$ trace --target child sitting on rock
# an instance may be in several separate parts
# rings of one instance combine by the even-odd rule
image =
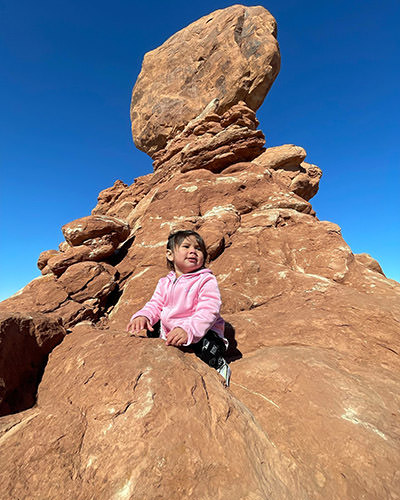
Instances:
[[[127,331],[133,334],[147,328],[147,337],[160,337],[166,340],[166,344],[174,346],[191,346],[197,356],[210,366],[215,368],[224,378],[227,386],[230,379],[230,369],[223,356],[227,350],[228,341],[224,337],[224,321],[219,313],[221,301],[217,280],[210,270],[204,267],[207,256],[206,246],[201,236],[196,231],[187,230],[171,233],[168,239],[166,255],[167,259],[167,264],[171,271],[167,276],[160,279],[152,297],[143,308],[133,315],[127,327]]]

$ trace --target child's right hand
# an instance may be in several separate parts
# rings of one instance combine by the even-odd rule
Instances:
[[[144,316],[138,316],[129,322],[127,326],[126,331],[133,335],[134,335],[140,331],[145,329],[150,331],[154,331],[154,330],[148,318]]]

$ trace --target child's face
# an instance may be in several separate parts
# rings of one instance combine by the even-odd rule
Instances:
[[[194,236],[185,238],[180,245],[175,247],[173,253],[171,250],[167,250],[167,259],[172,262],[173,262],[175,270],[177,276],[196,271],[202,267],[204,263],[204,256]]]

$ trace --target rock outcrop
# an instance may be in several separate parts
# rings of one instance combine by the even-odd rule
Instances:
[[[196,169],[206,169],[215,172],[220,172],[227,166],[244,161],[250,161],[262,154],[265,141],[263,133],[256,129],[259,123],[254,112],[242,101],[232,107],[222,115],[218,114],[219,103],[216,98],[203,110],[201,114],[189,123],[184,130],[168,143],[166,147],[154,155],[154,171],[161,170],[164,178],[172,172],[184,172]]]
[[[305,149],[290,144],[264,148],[265,140],[254,113],[276,75],[279,64],[275,23],[265,9],[234,6],[201,19],[148,55],[133,94],[133,125],[136,144],[153,156],[155,172],[139,178],[130,186],[120,181],[101,192],[92,215],[64,226],[65,240],[58,250],[42,252],[38,264],[44,275],[1,304],[2,311],[37,311],[62,321],[71,331],[50,355],[34,407],[6,408],[6,413],[26,409],[0,419],[0,486],[5,498],[142,498],[243,499],[356,500],[397,499],[400,488],[400,428],[397,417],[400,400],[400,284],[385,277],[378,263],[368,254],[353,254],[335,223],[319,220],[309,201],[317,191],[322,170],[306,161]],[[130,317],[151,295],[159,277],[165,274],[165,244],[170,231],[183,228],[199,230],[208,245],[209,265],[219,281],[230,346],[227,356],[232,368],[231,388],[225,388],[219,375],[188,351],[167,346],[160,339],[129,338],[124,330]],[[184,82],[179,75],[182,60],[192,56],[206,68]],[[227,77],[247,73],[252,82],[244,94],[245,85],[232,83]],[[24,386],[16,373],[14,387],[4,376],[4,389],[24,394]],[[162,84],[157,94],[149,81],[157,70]],[[233,54],[240,54],[240,69],[231,68]],[[198,61],[203,46],[214,47],[202,61]],[[227,78],[224,92],[215,82],[220,75]],[[21,356],[25,345],[20,342],[14,349]],[[150,101],[154,109],[154,121],[150,121]],[[163,86],[164,76],[172,86]]]
[[[100,215],[92,215],[78,219],[67,224],[62,228],[66,241],[60,244],[59,251],[53,250],[47,250],[41,253],[37,264],[43,276],[34,280],[19,292],[2,303],[2,310],[46,313],[52,317],[61,317],[67,328],[81,321],[88,320],[97,321],[102,314],[112,293],[118,294],[118,272],[112,264],[118,261],[118,252],[126,241],[130,234],[129,224],[121,219]]]
[[[30,407],[35,403],[37,387],[43,373],[48,354],[62,341],[66,333],[61,323],[61,319],[54,320],[40,314],[29,315],[17,313],[0,312],[0,416],[21,411]]]
[[[256,164],[273,170],[273,176],[275,180],[282,183],[291,191],[303,198],[307,200],[311,199],[318,192],[319,184],[322,174],[321,169],[315,165],[310,164],[304,161],[307,152],[302,148],[291,144],[268,148],[260,155],[252,161]]]
[[[114,253],[120,244],[126,240],[130,233],[129,225],[125,221],[112,217],[107,217],[99,215],[92,215],[78,219],[67,224],[61,227],[66,241],[59,245],[59,251],[53,250],[48,250],[41,253],[37,264],[43,275],[51,272],[56,276],[60,276],[70,266],[79,262],[86,261],[104,261]]]
[[[152,156],[161,149],[165,148],[169,140],[173,139],[193,119],[200,114],[210,101],[217,97],[222,114],[240,101],[244,101],[254,112],[259,108],[277,75],[280,67],[280,54],[276,38],[277,32],[276,22],[272,15],[262,7],[245,7],[238,4],[226,9],[216,11],[200,19],[174,35],[161,46],[145,55],[141,72],[133,90],[131,105],[131,114],[133,138],[137,147]]]

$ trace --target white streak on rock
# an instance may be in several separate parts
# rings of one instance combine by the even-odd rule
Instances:
[[[222,282],[223,281],[230,276],[231,273],[226,273],[228,274],[219,274],[218,277],[218,281]]]
[[[158,247],[165,246],[167,242],[167,240],[166,240],[159,242],[155,244],[146,244],[142,242],[140,245],[145,248],[154,248]]]
[[[359,425],[373,432],[383,439],[387,441],[387,438],[384,433],[379,430],[373,425],[369,423],[365,422],[361,420],[356,416],[357,412],[352,408],[345,408],[345,413],[340,417],[343,419],[352,423],[356,425]]]
[[[326,291],[329,286],[329,284],[325,283],[316,283],[312,288],[305,290],[305,293],[311,293],[315,291],[323,292]]]
[[[129,499],[131,495],[133,488],[132,480],[128,480],[125,484],[114,496],[114,500],[120,500]]]
[[[5,432],[1,438],[0,436],[0,444],[3,445],[4,441],[5,441],[10,437],[17,432],[23,427],[25,426],[39,414],[39,410],[37,412],[30,415],[28,417],[13,425],[7,430]]]
[[[241,180],[236,177],[232,176],[228,176],[224,177],[217,177],[215,180],[216,183],[226,182],[227,183],[232,183],[240,181]]]
[[[102,433],[103,431],[103,435],[106,435],[108,431],[112,429],[113,425],[111,421],[108,426],[104,429],[103,429]]]
[[[142,418],[149,413],[152,408],[154,404],[154,393],[149,389],[147,392],[145,397],[141,405],[142,407],[135,413],[134,418],[136,419],[140,419]]]
[[[151,268],[147,267],[145,268],[141,271],[133,276],[129,279],[129,282],[140,277],[141,276]]]
[[[187,186],[181,185],[179,185],[175,187],[175,190],[181,189],[182,191],[189,192],[193,192],[197,190],[199,188],[195,185],[191,185]]]
[[[271,404],[278,408],[280,407],[274,402],[265,396],[265,395],[255,391],[253,391],[246,387],[238,383],[232,382],[231,383],[232,385],[236,385],[257,396],[262,398]]]
[[[224,206],[218,206],[214,207],[206,212],[203,216],[203,218],[218,217],[220,217],[227,212],[234,212],[236,215],[236,210],[234,206],[231,204]]]
[[[90,455],[86,465],[87,468],[92,466],[93,463],[96,459],[96,457],[95,457],[91,455]]]

